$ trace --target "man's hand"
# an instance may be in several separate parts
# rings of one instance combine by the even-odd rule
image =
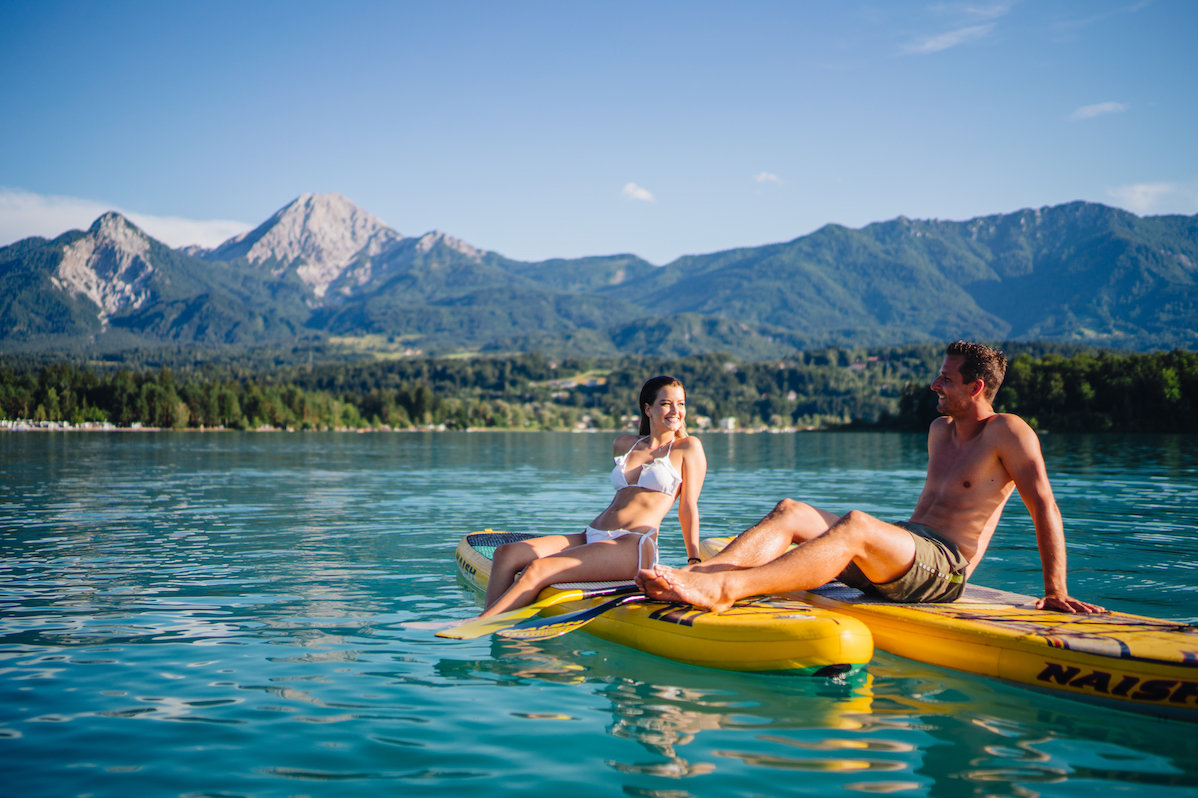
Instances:
[[[1108,612],[1105,608],[1075,599],[1068,596],[1048,595],[1038,600],[1035,605],[1036,609],[1043,610],[1052,610],[1069,613],[1082,614],[1095,614]]]

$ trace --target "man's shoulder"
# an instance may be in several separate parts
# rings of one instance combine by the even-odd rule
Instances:
[[[985,435],[988,440],[988,446],[994,449],[1005,462],[1010,458],[1027,456],[1033,453],[1039,458],[1040,445],[1037,433],[1026,421],[1016,414],[995,414],[988,423]]]
[[[1028,423],[1018,415],[1007,413],[995,413],[982,421],[983,426],[981,431],[982,439],[991,441],[995,443],[1002,439],[1023,438],[1029,435],[1036,438],[1036,433]],[[942,416],[933,421],[929,429],[929,436],[931,440],[935,441],[954,434],[957,423],[954,419]]]
[[[1034,434],[1034,430],[1024,419],[1017,415],[1009,413],[997,413],[987,421],[987,430],[993,429],[996,432],[1014,434],[1020,435],[1030,433]]]

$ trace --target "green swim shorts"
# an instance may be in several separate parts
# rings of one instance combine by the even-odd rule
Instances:
[[[840,574],[839,580],[868,594],[880,596],[888,600],[902,603],[939,602],[951,602],[959,598],[965,587],[968,562],[956,545],[922,524],[904,521],[893,524],[910,532],[916,544],[915,562],[904,575],[890,582],[874,585],[853,562]]]

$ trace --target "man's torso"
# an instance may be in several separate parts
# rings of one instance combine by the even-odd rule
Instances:
[[[999,456],[1000,437],[1006,433],[1006,419],[997,415],[986,419],[979,431],[968,441],[959,437],[954,421],[947,418],[937,419],[929,433],[929,461],[927,479],[923,492],[910,520],[927,526],[954,542],[971,564],[970,572],[983,554],[996,527],[1002,511],[1014,488],[1014,484]]]

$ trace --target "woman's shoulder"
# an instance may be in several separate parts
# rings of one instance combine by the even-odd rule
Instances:
[[[674,444],[674,448],[678,449],[684,452],[689,450],[702,451],[703,447],[699,438],[688,433],[686,436],[675,440]]]
[[[618,455],[626,454],[636,442],[640,440],[640,436],[633,433],[621,433],[614,439],[613,446],[613,451]]]

